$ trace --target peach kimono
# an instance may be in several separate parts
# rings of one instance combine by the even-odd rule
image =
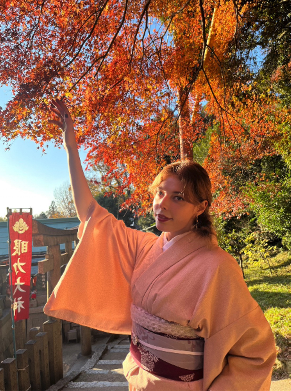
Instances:
[[[132,326],[130,308],[132,303],[151,314],[169,321],[193,328],[198,336],[204,338],[204,370],[203,379],[189,382],[175,381],[153,375],[138,366],[129,352],[124,364],[124,372],[132,390],[161,390],[173,391],[181,390],[204,391],[266,391],[270,389],[271,373],[276,354],[273,335],[260,307],[251,296],[242,277],[241,271],[236,261],[219,247],[214,239],[203,238],[191,231],[163,252],[163,233],[160,237],[126,227],[122,221],[118,221],[94,201],[91,205],[86,223],[81,223],[79,230],[80,241],[74,255],[45,307],[45,314],[108,332],[130,335]]]

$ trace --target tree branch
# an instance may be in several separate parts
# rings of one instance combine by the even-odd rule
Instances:
[[[132,47],[132,49],[131,53],[129,66],[131,67],[131,65],[135,49],[135,45],[136,43],[137,37],[140,27],[142,21],[145,14],[148,10],[150,4],[152,0],[147,0],[146,4],[145,5],[143,10],[139,19],[138,25],[136,29],[136,30]]]
[[[105,0],[104,4],[103,5],[99,11],[99,14],[95,14],[97,13],[96,12],[92,13],[81,26],[76,34],[70,49],[67,52],[68,54],[72,47],[74,46],[73,45],[79,32],[82,28],[88,21],[93,15],[96,15],[96,18],[92,28],[86,39],[84,39],[77,52],[73,57],[68,63],[64,65],[64,69],[65,68],[71,65],[78,56],[85,44],[92,36],[94,31],[101,16],[103,11],[105,8],[109,0]],[[63,61],[63,60],[67,54],[66,53],[61,61]]]
[[[128,4],[128,0],[126,0],[125,4],[125,8],[123,14],[122,19],[116,32],[109,45],[109,46],[104,54],[95,59],[89,67],[73,85],[70,89],[69,91],[73,90],[78,83],[91,71],[96,63],[100,60],[102,60],[99,66],[98,67],[97,71],[93,77],[97,77],[99,71],[104,62],[104,61],[112,47],[123,25],[124,24],[127,11]]]

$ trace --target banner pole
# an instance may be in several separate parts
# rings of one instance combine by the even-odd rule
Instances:
[[[12,329],[13,343],[14,357],[16,360],[16,340],[15,329],[14,310],[13,287],[12,282],[12,266],[11,247],[10,231],[9,222],[9,218],[12,213],[12,209],[7,208],[7,217],[8,237],[8,244],[9,252],[8,250],[9,258],[9,269],[10,289],[11,311]]]

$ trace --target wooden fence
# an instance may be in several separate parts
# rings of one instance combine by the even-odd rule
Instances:
[[[62,336],[62,321],[50,317],[41,327],[34,327],[29,332],[29,338],[26,343],[26,330],[25,321],[16,322],[16,345],[17,347],[16,358],[8,358],[2,361],[0,365],[0,391],[7,391],[46,390],[50,385],[54,384],[63,377]],[[49,297],[61,276],[61,271],[71,258],[73,252],[72,243],[77,243],[77,229],[62,230],[49,227],[42,224],[36,220],[33,220],[33,247],[40,247],[47,246],[47,251],[44,260],[38,262],[38,274],[47,274],[47,297]],[[81,326],[81,353],[88,356],[91,352],[91,333],[90,329]],[[65,244],[65,252],[61,253],[60,245]]]
[[[16,350],[16,358],[8,358],[2,361],[0,365],[0,390],[6,391],[47,390],[53,384],[63,377],[62,341],[62,325],[60,320],[49,320],[43,324],[43,331],[40,331],[40,328],[32,328],[29,333],[30,339],[24,344],[24,348]]]

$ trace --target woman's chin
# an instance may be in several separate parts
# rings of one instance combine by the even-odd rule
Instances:
[[[156,220],[156,227],[158,230],[164,232],[162,231],[167,231],[166,226],[165,228],[165,223],[159,222],[161,221]]]

